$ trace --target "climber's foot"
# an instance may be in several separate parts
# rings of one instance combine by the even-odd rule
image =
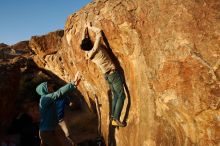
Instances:
[[[112,125],[118,127],[125,127],[126,125],[127,124],[123,123],[116,119],[113,119],[112,121]]]
[[[111,115],[110,117],[110,121],[113,121],[114,120],[114,116]]]

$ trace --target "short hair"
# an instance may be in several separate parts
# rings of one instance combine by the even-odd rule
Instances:
[[[86,51],[90,51],[93,47],[92,43],[90,39],[91,38],[84,38],[82,41],[80,46],[82,50]]]
[[[55,91],[56,85],[56,84],[54,80],[50,79],[48,80],[47,81],[47,88],[49,86],[53,88]]]

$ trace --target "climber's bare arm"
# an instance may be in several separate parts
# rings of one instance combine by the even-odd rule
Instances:
[[[89,51],[88,55],[87,53],[88,57],[88,58],[92,58],[95,53],[98,49],[100,44],[102,35],[101,32],[102,30],[99,28],[89,25],[88,26],[88,30],[90,30],[94,32],[95,32],[96,36],[95,42],[91,51]]]

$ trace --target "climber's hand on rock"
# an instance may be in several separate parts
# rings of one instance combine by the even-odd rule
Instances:
[[[88,28],[92,27],[92,22],[87,22],[86,25],[87,29]]]
[[[81,75],[79,71],[77,71],[77,74],[76,72],[74,80],[77,80],[81,78]]]
[[[75,86],[79,86],[78,85],[80,81],[80,79],[79,79],[75,81],[74,82]]]
[[[77,80],[72,81],[72,84],[76,85],[74,86],[78,86],[78,85],[81,79],[77,79]]]
[[[85,30],[88,29],[88,26],[86,22],[84,25]]]
[[[78,71],[75,76],[73,83],[73,85],[74,83],[76,87],[79,83],[81,79],[81,75],[80,75],[79,71]]]
[[[92,27],[92,22],[87,22],[89,23],[89,27]]]

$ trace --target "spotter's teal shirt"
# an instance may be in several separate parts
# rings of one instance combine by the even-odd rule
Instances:
[[[36,89],[37,93],[41,96],[39,104],[40,116],[40,128],[39,126],[40,131],[50,131],[55,130],[56,127],[58,123],[58,119],[56,109],[56,101],[54,101],[58,98],[60,98],[67,93],[67,92],[72,91],[76,88],[76,86],[70,83],[67,84],[56,91],[52,93],[48,93],[47,82],[44,82],[39,85],[38,85]]]

